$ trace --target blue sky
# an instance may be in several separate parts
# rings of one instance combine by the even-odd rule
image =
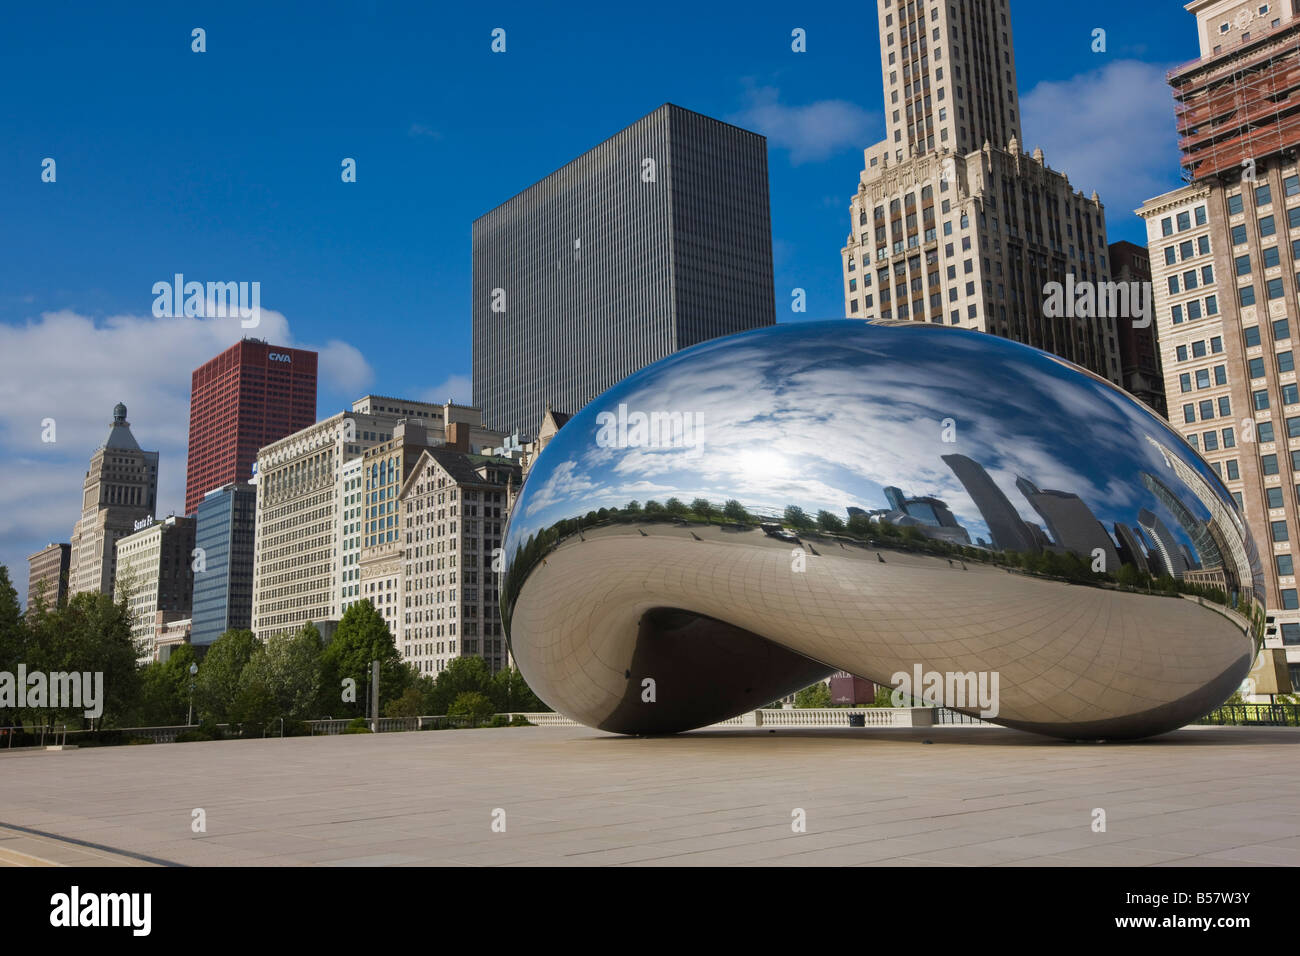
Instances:
[[[22,589],[27,553],[71,534],[86,460],[106,432],[112,404],[125,400],[140,444],[161,451],[160,511],[182,505],[189,372],[241,330],[151,316],[152,285],[179,272],[193,279],[259,281],[266,320],[258,332],[276,342],[322,349],[321,417],[368,391],[434,399],[469,399],[470,227],[473,219],[666,100],[767,134],[779,321],[790,321],[790,289],[807,290],[809,319],[842,316],[839,256],[865,147],[882,138],[880,64],[871,3],[851,26],[841,4],[496,5],[482,13],[427,3],[224,4],[10,5],[0,37],[0,134],[0,461],[0,557]],[[1111,239],[1145,240],[1132,208],[1179,183],[1172,108],[1163,71],[1196,55],[1195,22],[1176,1],[1044,5],[1011,2],[1026,147],[1043,146],[1049,164],[1106,202]],[[357,159],[357,183],[340,182],[342,158]],[[193,27],[206,29],[207,53],[190,52]],[[789,49],[794,27],[807,30],[808,52]],[[506,53],[489,51],[494,27],[506,29]],[[42,443],[40,422],[56,419],[57,441]],[[41,183],[41,161],[57,162],[57,182]],[[1107,53],[1091,52],[1095,28],[1107,30]]]

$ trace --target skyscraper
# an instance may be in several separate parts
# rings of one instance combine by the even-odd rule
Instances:
[[[851,318],[910,319],[986,331],[1053,352],[1118,384],[1120,377],[1115,316],[1060,314],[1046,307],[1048,284],[1109,281],[1104,209],[1095,192],[1089,197],[1073,189],[1065,175],[1050,168],[1041,149],[1022,151],[1011,26],[1006,0],[963,0],[959,2],[878,0],[887,139],[864,150],[864,168],[850,206],[850,235],[841,251],[846,315]]]
[[[192,557],[195,545],[195,518],[171,516],[158,521],[146,520],[141,529],[118,539],[116,543],[118,574],[131,617],[132,633],[142,662],[157,658],[157,634],[166,624],[189,618],[191,613],[194,579]]]
[[[43,596],[46,607],[52,610],[63,605],[67,599],[70,562],[70,543],[50,543],[44,548],[28,557],[29,569],[27,608],[32,608],[38,596]]]
[[[192,377],[185,514],[194,514],[205,493],[232,482],[245,482],[252,477],[252,467],[259,449],[314,423],[316,414],[317,352],[271,345],[262,340],[245,338],[193,371]]]
[[[1116,573],[1121,565],[1117,549],[1109,535],[1088,506],[1077,494],[1054,490],[1040,489],[1027,478],[1019,477],[1016,486],[1042,518],[1057,546],[1086,559],[1092,559],[1098,549],[1102,552],[1103,563],[1100,570]]]
[[[1300,283],[1296,270],[1300,249],[1300,129],[1292,103],[1295,71],[1300,68],[1300,20],[1290,3],[1197,0],[1186,7],[1195,17],[1200,56],[1170,72],[1186,185],[1146,201],[1137,212],[1146,221],[1155,303],[1155,317],[1171,422],[1211,465],[1233,495],[1263,553],[1267,613],[1266,646],[1286,646],[1289,667],[1300,681],[1300,598],[1295,569],[1295,544],[1300,538],[1300,392],[1295,359]]]
[[[573,414],[620,380],[672,352],[714,338],[775,323],[766,144],[762,136],[667,103],[473,222],[473,393],[488,426],[534,438],[548,402]]]
[[[229,629],[251,629],[251,624],[256,496],[256,486],[245,482],[234,482],[208,492],[200,501],[195,516],[195,547],[202,553],[203,561],[194,573],[191,640],[194,645],[209,645]]]
[[[951,454],[941,457],[961,482],[989,529],[993,547],[999,550],[1023,552],[1035,552],[1041,549],[1031,530],[982,465],[965,455]]]
[[[1132,321],[1119,321],[1117,325],[1122,386],[1163,417],[1168,417],[1163,374],[1160,362],[1155,323],[1144,324]],[[1110,264],[1113,280],[1122,283],[1151,283],[1150,257],[1147,249],[1126,241],[1120,241],[1109,245]]]
[[[143,451],[132,434],[125,405],[119,402],[114,408],[110,431],[103,445],[93,453],[84,481],[81,516],[74,527],[70,547],[68,594],[93,591],[113,595],[116,572],[116,540],[139,529],[136,525],[150,519],[156,507],[158,472],[158,452]]]

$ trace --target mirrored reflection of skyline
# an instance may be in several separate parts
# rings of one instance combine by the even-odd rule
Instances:
[[[734,497],[753,513],[777,517],[791,504],[812,515],[824,509],[844,520],[861,512],[951,543],[1022,552],[1069,552],[1089,559],[1099,550],[1109,571],[1129,563],[1142,572],[1233,589],[1256,579],[1258,559],[1217,528],[1241,525],[1223,483],[1166,423],[1114,387],[1041,352],[989,335],[920,325],[888,326],[846,320],[787,326],[721,339],[673,356],[633,376],[574,417],[540,459],[528,481],[527,496],[512,521],[511,546],[568,514],[571,501],[579,498],[591,508],[620,508],[630,501],[706,498],[717,506]],[[698,448],[599,447],[594,416],[621,403],[632,409],[692,415],[703,424]]]

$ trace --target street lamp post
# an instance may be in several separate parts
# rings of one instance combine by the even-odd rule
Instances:
[[[192,725],[193,697],[195,686],[195,680],[198,670],[198,666],[196,662],[192,662],[189,668],[190,680],[190,690],[189,711],[187,717],[187,726]]]

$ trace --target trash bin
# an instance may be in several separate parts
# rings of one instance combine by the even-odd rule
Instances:
[[[865,714],[861,713],[849,713],[849,727],[865,727]]]

